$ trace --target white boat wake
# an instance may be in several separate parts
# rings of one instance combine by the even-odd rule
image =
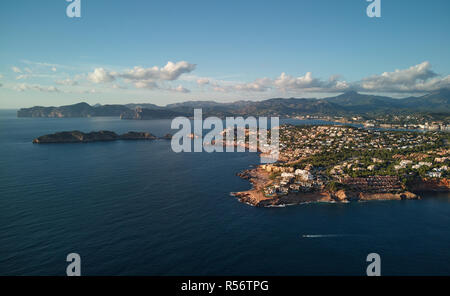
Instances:
[[[306,234],[301,236],[304,238],[330,238],[343,237],[350,236],[352,235],[338,234]]]

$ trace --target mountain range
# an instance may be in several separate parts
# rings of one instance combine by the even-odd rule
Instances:
[[[337,96],[320,99],[308,98],[276,98],[260,101],[238,101],[231,103],[220,103],[212,101],[190,101],[160,106],[153,104],[96,105],[92,106],[86,103],[81,103],[58,107],[44,107],[38,106],[30,108],[22,108],[17,113],[17,117],[78,117],[119,116],[123,119],[157,119],[172,118],[178,116],[193,116],[193,110],[201,107],[204,116],[216,116],[222,118],[228,116],[276,116],[285,117],[301,115],[328,115],[333,116],[379,114],[414,113],[429,113],[450,114],[450,89],[442,89],[419,97],[408,97],[400,99],[384,96],[361,94],[353,91],[347,92]]]

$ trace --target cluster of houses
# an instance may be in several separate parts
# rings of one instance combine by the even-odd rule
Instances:
[[[309,165],[303,169],[295,169],[292,167],[282,167],[274,165],[263,165],[262,167],[269,172],[275,173],[279,173],[270,185],[264,188],[264,192],[266,196],[275,196],[273,195],[281,196],[290,193],[307,192],[324,189],[326,178],[315,170],[311,165]]]
[[[402,152],[404,148],[431,147],[436,143],[444,143],[439,132],[420,133],[371,130],[346,126],[327,125],[321,126],[303,126],[281,125],[280,130],[280,158],[284,164],[277,163],[264,165],[261,167],[272,175],[273,181],[263,189],[266,196],[281,196],[291,193],[317,191],[323,190],[328,182],[334,180],[361,191],[390,192],[402,189],[398,176],[384,176],[387,169],[393,169],[399,173],[405,168],[409,174],[419,173],[423,176],[434,178],[446,177],[450,163],[449,150],[445,147],[433,148],[426,152],[421,152],[415,149],[409,150],[414,152]],[[314,167],[310,164],[302,169],[295,169],[297,163],[304,162],[312,156],[319,154],[323,155],[354,151],[397,151],[399,152],[388,159],[381,156],[373,157],[369,159],[355,156],[322,168]],[[367,176],[363,178],[350,178],[354,176]],[[377,175],[381,169],[384,173]]]
[[[306,158],[322,152],[328,152],[333,153],[349,149],[356,150],[369,150],[386,149],[386,150],[414,148],[418,145],[428,144],[432,144],[439,140],[439,133],[404,133],[385,131],[370,130],[345,126],[316,126],[302,127],[286,125],[280,128],[281,139],[282,139],[280,146],[282,159],[293,159]]]
[[[423,167],[427,167],[425,168],[430,169],[426,172],[426,176],[432,178],[441,178],[443,174],[443,173],[448,171],[448,166],[446,165],[442,165],[439,167],[434,165],[433,162],[425,161],[419,161],[418,163],[412,164],[415,163],[411,160],[405,159],[406,160],[401,160],[399,164],[394,166],[395,170],[406,169],[409,165],[414,170],[418,170],[422,168]],[[437,163],[442,162],[440,163],[445,162],[446,158],[435,158],[440,161],[439,162],[435,161]]]
[[[358,191],[367,192],[372,192],[383,193],[394,192],[402,190],[402,186],[397,176],[369,176],[371,177],[359,178],[348,178],[344,179],[342,183],[346,185],[351,189]]]
[[[376,118],[372,119],[365,119],[360,116],[348,117],[336,117],[327,119],[333,121],[344,123],[354,123],[362,124],[366,127],[371,128],[377,127],[389,129],[408,129],[413,130],[420,129],[430,131],[450,131],[450,125],[445,121],[430,120],[429,118],[426,118],[421,115],[395,115],[389,116]]]

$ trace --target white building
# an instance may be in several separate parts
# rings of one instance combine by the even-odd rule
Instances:
[[[314,179],[313,175],[307,170],[304,170],[298,169],[295,171],[295,175],[299,176],[302,180],[306,181],[310,181]]]

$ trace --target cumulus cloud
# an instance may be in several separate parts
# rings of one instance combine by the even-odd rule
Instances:
[[[335,93],[350,90],[377,93],[423,93],[450,86],[450,75],[442,77],[432,70],[431,64],[427,61],[405,69],[399,69],[392,72],[387,72],[363,78],[359,81],[347,82],[337,74],[325,79],[314,76],[312,72],[302,72],[306,74],[298,76],[289,74],[284,72],[272,78],[265,77],[256,79],[250,82],[217,80],[209,77],[200,77],[190,74],[197,66],[186,61],[174,62],[169,62],[164,66],[160,67],[156,66],[147,68],[137,66],[128,70],[115,72],[102,68],[95,68],[93,72],[77,78],[56,80],[56,85],[72,86],[85,79],[95,84],[110,83],[113,89],[124,89],[130,86],[138,89],[161,90],[187,93],[191,91],[184,86],[176,84],[175,81],[181,81],[196,85],[201,88],[219,92],[260,92],[275,91],[279,93],[291,93],[292,95],[309,92],[314,93]],[[22,68],[12,67],[13,71],[20,74],[15,78],[22,79],[38,76],[28,68]],[[32,89],[51,92],[60,90],[50,87],[41,87],[37,85],[23,85],[16,88],[22,90]]]
[[[263,92],[271,90],[278,90],[284,92],[293,92],[297,91],[308,92],[329,92],[346,90],[350,86],[347,82],[340,80],[338,76],[331,76],[327,81],[314,78],[311,72],[307,72],[305,75],[296,77],[283,73],[278,77],[274,79],[268,78],[260,78],[248,83],[235,83],[215,82],[211,82],[212,90],[220,92],[229,92],[233,91],[248,92]]]
[[[307,72],[304,76],[297,77],[293,77],[283,72],[274,82],[274,85],[279,88],[285,90],[298,89],[307,88],[320,87],[321,82],[317,79],[312,77],[312,73],[311,72]]]
[[[274,82],[274,86],[279,89],[283,91],[294,91],[298,90],[306,92],[332,92],[343,91],[347,90],[350,86],[346,81],[340,80],[340,75],[335,75],[331,76],[328,80],[322,80],[318,78],[314,78],[311,72],[307,72],[304,76],[295,77],[282,73]]]
[[[183,74],[192,72],[196,67],[196,65],[183,61],[175,63],[169,61],[165,66],[161,68],[156,66],[149,68],[145,68],[137,66],[132,69],[118,75],[121,77],[130,80],[162,80],[171,81],[176,80]]]
[[[400,70],[398,69],[393,72],[385,72],[380,75],[371,76],[363,79],[354,85],[361,91],[386,92],[423,92],[432,91],[441,88],[450,86],[450,75],[445,77],[441,78],[433,71],[431,69],[431,64],[427,61],[423,62],[423,63]]]
[[[170,81],[177,80],[182,74],[192,72],[196,67],[196,65],[183,61],[175,63],[169,61],[164,67],[155,66],[150,68],[145,68],[137,66],[130,70],[125,71],[121,73],[107,71],[103,68],[96,68],[93,73],[88,74],[88,79],[95,83],[111,82],[117,78],[122,78],[128,81],[135,82],[165,81]]]
[[[272,87],[273,81],[268,78],[260,78],[248,83],[236,83],[214,82],[211,83],[214,91],[223,92],[241,91],[242,92],[262,92],[266,91]]]
[[[134,86],[137,88],[146,89],[155,89],[159,88],[159,86],[155,81],[151,80],[142,80],[134,82]]]
[[[94,71],[94,72],[88,74],[88,80],[95,83],[100,83],[111,82],[115,80],[115,73],[111,72],[108,71],[103,68],[96,68]]]
[[[22,70],[19,68],[15,66],[11,67],[11,70],[15,73],[22,73]]]
[[[192,72],[196,67],[196,65],[184,61],[176,62],[176,63],[169,61],[165,66],[161,67],[156,66],[148,68],[137,66],[132,69],[121,72],[112,72],[102,68],[96,68],[93,72],[88,74],[88,80],[95,83],[105,83],[114,81],[119,78],[124,80],[125,82],[133,84],[135,88],[144,89],[163,89],[176,91],[186,93],[190,91],[181,86],[174,88],[164,88],[160,86],[160,83],[167,81],[173,81],[178,79],[183,74]],[[116,89],[121,88],[118,84],[114,84]]]
[[[411,93],[420,93],[433,91],[442,88],[450,88],[450,75],[443,77],[432,71],[430,63],[426,61],[422,63],[405,69],[389,72],[385,72],[379,75],[367,77],[355,82],[348,82],[344,80],[338,75],[334,75],[326,80],[314,77],[312,73],[308,72],[302,76],[292,76],[283,72],[281,75],[273,79],[267,78],[261,78],[249,83],[231,83],[222,81],[218,82],[208,78],[208,83],[214,91],[223,92],[242,91],[251,92],[262,92],[270,90],[277,90],[283,92],[343,92],[351,89],[366,92]],[[197,84],[202,85],[198,80]]]
[[[43,86],[36,84],[31,85],[31,84],[22,83],[15,86],[14,89],[21,92],[29,90],[32,90],[44,92],[59,92],[61,91],[57,88],[53,86]]]
[[[261,92],[265,91],[269,89],[272,83],[271,79],[265,78],[261,78],[249,83],[245,83],[234,85],[234,89],[238,91],[252,91]]]

